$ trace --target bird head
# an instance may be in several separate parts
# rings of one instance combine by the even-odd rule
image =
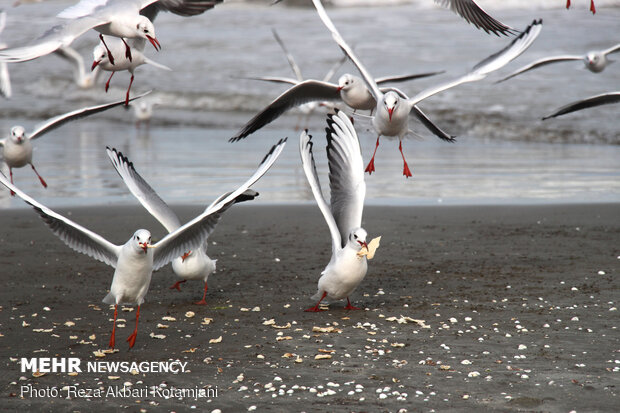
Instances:
[[[151,245],[151,234],[148,230],[140,229],[135,232],[132,238],[131,243],[135,250],[144,252],[146,254],[149,248],[155,248],[155,246]]]
[[[357,251],[361,250],[363,246],[364,247],[369,248],[366,241],[367,235],[367,231],[362,228],[357,228],[350,231],[349,237],[348,244]]]
[[[400,100],[400,98],[397,93],[393,92],[394,91],[389,91],[384,95],[383,102],[384,107],[388,113],[390,122],[392,119],[393,113]]]
[[[147,40],[151,43],[156,50],[160,50],[161,46],[155,35],[155,29],[153,23],[147,17],[143,16],[139,16],[136,25],[136,31],[138,36]]]
[[[93,59],[94,57],[93,63],[91,67],[91,71],[93,70],[104,61],[107,61],[108,58],[106,49],[104,45],[100,43],[93,50]]]
[[[338,83],[338,91],[345,89],[345,90],[351,88],[355,82],[355,77],[349,74],[344,74],[339,78]]]
[[[26,138],[26,133],[24,127],[20,126],[14,126],[13,128],[12,126],[10,138],[13,143],[17,144],[21,144]]]

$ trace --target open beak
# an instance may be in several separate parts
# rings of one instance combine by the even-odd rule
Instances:
[[[185,253],[181,256],[182,262],[183,262],[188,258],[191,253],[191,251],[189,251]]]
[[[395,108],[388,108],[389,120],[391,121],[394,109]]]
[[[161,46],[158,40],[155,38],[148,35],[146,35],[147,38],[156,50],[159,51],[161,48]]]
[[[97,60],[93,61],[93,63],[91,67],[91,71],[93,71],[101,62],[101,60]]]
[[[358,241],[358,242],[361,246],[366,248],[368,251],[368,244],[364,241],[365,242]]]

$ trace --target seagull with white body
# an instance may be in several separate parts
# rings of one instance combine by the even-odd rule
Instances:
[[[56,16],[66,20],[65,24],[60,24],[51,28],[31,45],[8,49],[0,51],[0,61],[11,62],[21,62],[34,59],[51,53],[61,47],[70,45],[75,39],[91,29],[98,31],[102,40],[104,35],[116,37],[123,42],[127,39],[141,39],[150,42],[157,50],[162,47],[156,37],[152,19],[161,10],[169,11],[182,16],[191,16],[200,14],[212,8],[223,0],[83,0],[61,12]],[[131,60],[132,56],[129,45],[125,43],[125,57]],[[109,58],[112,63],[117,56],[108,49]]]
[[[138,101],[131,104],[134,110],[134,115],[136,128],[139,129],[143,123],[148,130],[150,124],[150,120],[153,115],[154,106],[162,104],[161,99],[155,98],[151,99],[141,99]]]
[[[230,141],[234,142],[244,138],[276,119],[292,108],[298,107],[304,111],[314,110],[319,102],[341,101],[354,110],[374,110],[376,106],[376,101],[361,78],[350,74],[345,74],[340,77],[337,84],[329,82],[342,62],[338,62],[321,81],[310,79],[304,80],[300,70],[293,57],[287,50],[274,29],[274,36],[284,51],[297,79],[278,77],[262,77],[253,79],[281,83],[287,83],[293,86],[276,98],[260,112],[251,119]],[[389,83],[402,82],[437,75],[443,71],[425,73],[382,77],[375,79],[378,85]],[[430,121],[420,110],[416,114],[425,125],[440,138],[449,141],[454,141],[453,137],[443,132]],[[346,55],[342,58],[346,60]]]
[[[412,175],[402,150],[402,139],[409,133],[408,120],[410,113],[418,111],[416,104],[427,98],[440,92],[464,83],[482,80],[490,73],[502,67],[525,51],[537,37],[542,27],[542,20],[535,21],[529,26],[505,48],[481,61],[468,73],[454,80],[427,89],[410,98],[401,91],[393,88],[385,93],[379,88],[376,81],[344,40],[327,14],[320,0],[312,0],[324,25],[330,30],[333,38],[341,49],[358,69],[366,85],[377,102],[374,114],[371,118],[372,124],[378,135],[375,148],[375,152],[366,168],[366,172],[371,173],[375,171],[374,160],[380,137],[383,136],[399,138],[399,150],[403,159],[403,175],[408,178]]]
[[[109,344],[110,348],[115,348],[115,331],[118,305],[126,304],[137,305],[135,330],[127,339],[130,348],[134,346],[136,339],[141,305],[149,288],[152,272],[160,268],[181,255],[185,251],[201,247],[218,222],[221,215],[241,197],[247,199],[246,190],[263,176],[279,156],[285,144],[282,139],[267,155],[254,174],[234,192],[220,198],[216,204],[186,224],[162,238],[159,242],[152,244],[151,233],[145,229],[138,229],[124,245],[116,245],[97,234],[55,212],[33,199],[9,182],[4,175],[0,173],[0,182],[33,207],[52,231],[56,235],[68,246],[78,252],[86,254],[115,268],[110,290],[102,302],[114,305],[114,323]]]
[[[58,56],[69,62],[72,66],[73,75],[75,84],[81,89],[89,89],[94,86],[101,73],[101,67],[97,67],[91,70],[91,67],[87,68],[81,55],[74,49],[70,46],[58,48],[54,53]]]
[[[620,51],[620,44],[617,44],[607,49],[598,51],[591,51],[584,55],[561,55],[543,58],[537,60],[515,71],[499,81],[497,83],[505,81],[520,74],[539,67],[554,63],[570,61],[583,61],[585,68],[594,73],[600,73],[605,69],[607,65],[613,62],[613,61],[607,58],[607,55],[618,52]]]
[[[110,60],[108,56],[107,49],[102,42],[93,49],[93,56],[94,60],[91,67],[93,71],[98,67],[106,71],[110,71],[111,74],[105,85],[105,91],[108,91],[111,79],[116,72],[127,71],[131,74],[130,82],[126,92],[125,105],[128,105],[130,92],[135,76],[135,69],[142,65],[147,64],[163,70],[171,71],[173,70],[146,57],[143,52],[145,44],[144,40],[132,40],[131,43],[134,51],[132,60],[125,56],[116,59],[114,65]],[[124,48],[124,43],[114,37],[108,40],[110,50],[117,52]]]
[[[9,73],[8,69],[8,65],[4,62],[0,62],[0,95],[6,98],[10,98],[12,96],[12,92]],[[6,25],[6,11],[0,9],[0,34],[2,33]],[[8,46],[0,41],[0,50],[4,49]]]
[[[130,191],[138,200],[166,229],[170,233],[181,227],[181,223],[178,217],[172,210],[159,196],[155,191],[136,171],[133,164],[120,152],[114,149],[107,148],[107,153],[114,167]],[[172,261],[173,272],[182,280],[176,282],[170,289],[176,289],[180,292],[180,284],[190,280],[200,280],[204,282],[204,291],[202,299],[195,304],[206,305],[206,295],[208,288],[207,282],[209,275],[216,270],[216,260],[212,260],[207,254],[207,239],[204,244],[192,250],[186,252]],[[254,191],[248,190],[245,194],[250,199],[257,195]],[[221,200],[217,199],[206,209],[207,211]],[[237,202],[244,200],[241,196],[237,198]]]
[[[585,99],[570,103],[560,108],[551,114],[542,118],[542,120],[546,120],[550,118],[556,117],[577,111],[593,107],[609,104],[614,104],[620,102],[620,91],[615,92],[610,92],[601,94],[586,98]]]
[[[360,146],[354,127],[346,114],[342,111],[337,111],[335,115],[328,115],[327,140],[327,151],[331,197],[329,206],[322,193],[316,169],[312,150],[313,142],[306,130],[300,135],[300,153],[304,171],[317,203],[328,225],[332,240],[332,255],[330,261],[321,274],[318,283],[317,293],[311,298],[318,299],[317,305],[304,311],[314,312],[321,311],[319,305],[327,297],[334,300],[348,299],[345,309],[359,309],[351,305],[349,297],[365,277],[367,270],[367,258],[360,255],[362,248],[369,248],[366,241],[367,233],[361,226],[366,187],[364,179],[363,163]]]
[[[13,183],[13,168],[19,168],[30,165],[44,187],[48,187],[46,181],[40,176],[32,162],[33,154],[33,146],[31,141],[36,139],[71,121],[85,117],[125,104],[125,100],[75,110],[52,118],[40,124],[31,132],[28,134],[23,126],[13,126],[8,137],[0,140],[0,146],[3,160],[9,169],[11,183]],[[135,100],[151,92],[146,93],[134,98]]]

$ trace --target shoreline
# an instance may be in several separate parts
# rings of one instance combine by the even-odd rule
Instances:
[[[328,311],[314,314],[302,312],[312,303],[318,277],[330,257],[329,231],[316,205],[288,206],[238,205],[226,213],[210,239],[208,254],[218,260],[218,271],[210,277],[206,307],[192,304],[201,297],[202,283],[184,283],[181,293],[167,289],[175,280],[169,265],[155,273],[142,310],[136,346],[129,352],[123,339],[133,328],[134,311],[120,312],[124,327],[117,326],[119,351],[99,358],[92,352],[106,348],[111,328],[111,311],[101,301],[110,285],[113,269],[69,249],[50,232],[34,211],[6,210],[0,215],[2,256],[0,262],[5,278],[0,315],[0,363],[4,376],[2,398],[6,409],[86,410],[93,407],[110,411],[123,407],[150,411],[204,409],[276,411],[296,403],[307,403],[308,410],[475,410],[614,411],[618,395],[617,310],[620,231],[619,204],[585,204],[575,205],[514,206],[366,207],[363,224],[371,238],[382,234],[382,243],[364,281],[350,299],[365,311],[345,311],[341,302],[331,303]],[[20,357],[76,357],[82,361],[129,362],[183,361],[189,370],[178,374],[162,373],[48,373],[38,378],[19,370]],[[142,225],[161,237],[165,230],[140,207],[58,208],[82,225],[119,244]],[[217,389],[217,397],[158,397],[158,393],[94,397],[20,397],[20,385],[40,389],[71,386],[86,390],[100,388]],[[200,206],[173,207],[183,222],[202,210]]]

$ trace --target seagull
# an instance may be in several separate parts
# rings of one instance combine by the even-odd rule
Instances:
[[[224,0],[82,0],[76,4],[60,12],[57,16],[67,22],[52,27],[32,44],[28,46],[13,48],[0,51],[0,61],[11,62],[21,62],[34,59],[51,53],[63,46],[68,46],[77,38],[92,28],[100,33],[100,39],[105,42],[102,35],[115,36],[125,43],[125,57],[131,60],[132,56],[129,46],[123,38],[148,40],[158,51],[161,46],[155,35],[155,31],[152,20],[161,9],[183,16],[191,16],[200,14],[212,8]],[[115,57],[108,48],[109,59],[113,64]]]
[[[58,56],[66,60],[71,64],[76,85],[81,89],[89,89],[94,86],[101,73],[101,68],[97,67],[93,70],[87,73],[82,56],[74,49],[70,46],[62,47],[53,52]]]
[[[142,99],[137,102],[132,103],[131,105],[134,109],[134,117],[136,121],[135,125],[138,130],[143,122],[148,130],[153,113],[153,110],[156,105],[160,105],[162,103],[161,100],[156,98],[157,99]]]
[[[12,96],[12,90],[11,86],[9,73],[7,64],[4,62],[0,62],[0,95],[8,99]],[[2,33],[6,25],[6,11],[0,9],[0,34]],[[0,42],[0,51],[6,48],[6,44]]]
[[[620,44],[617,44],[605,50],[595,51],[591,51],[584,55],[562,55],[543,58],[537,60],[519,69],[497,82],[497,83],[502,82],[527,71],[546,65],[559,62],[570,61],[583,61],[585,68],[594,73],[600,73],[605,69],[607,65],[614,61],[607,58],[607,55],[613,53],[620,51]]]
[[[596,9],[595,7],[594,0],[590,0],[590,11],[594,14],[596,13]],[[566,7],[566,9],[569,9],[571,5],[571,0],[567,0]]]
[[[170,233],[182,226],[178,217],[147,182],[136,171],[132,162],[120,152],[108,147],[107,153],[114,167],[130,191],[138,200],[166,229]],[[216,260],[212,260],[206,253],[208,244],[206,239],[204,244],[177,257],[172,262],[173,271],[181,280],[176,282],[170,289],[176,289],[180,291],[180,284],[190,280],[202,280],[204,284],[204,291],[202,300],[194,304],[206,305],[207,282],[209,275],[216,270]],[[250,200],[256,196],[256,192],[249,190],[245,192]],[[221,200],[217,199],[206,209],[207,211]],[[244,200],[240,195],[236,202]]]
[[[43,187],[47,188],[47,184],[44,179],[40,176],[32,162],[33,152],[33,147],[31,141],[40,137],[63,125],[68,122],[98,113],[112,108],[124,104],[125,100],[95,106],[82,108],[51,118],[40,124],[31,132],[28,134],[23,126],[13,126],[8,137],[0,140],[0,147],[2,151],[3,159],[9,169],[10,178],[10,182],[13,183],[13,168],[20,168],[29,164],[39,179]],[[146,96],[150,91],[132,99],[133,100]]]
[[[297,106],[302,108],[306,105],[312,105],[316,106],[318,102],[331,101],[342,101],[356,112],[358,110],[375,110],[376,102],[361,78],[348,73],[341,76],[336,84],[329,82],[334,73],[341,64],[340,62],[330,70],[322,81],[312,80],[304,80],[300,70],[291,54],[287,50],[275,30],[274,35],[285,52],[297,79],[278,77],[265,77],[253,79],[294,85],[279,96],[247,123],[230,141],[235,142],[248,136],[276,119],[289,110]],[[432,76],[443,73],[443,71],[383,77],[375,79],[378,85],[405,81]],[[442,139],[450,141],[455,139],[439,129],[420,111],[417,115],[431,131],[437,134]],[[346,55],[342,58],[346,60]]]
[[[46,207],[26,194],[9,182],[4,174],[0,174],[0,182],[33,207],[54,234],[60,238],[65,244],[76,251],[90,256],[115,268],[109,294],[104,297],[103,302],[114,305],[114,321],[109,346],[115,348],[115,332],[118,304],[137,304],[135,331],[127,338],[131,349],[136,341],[140,308],[148,289],[153,271],[162,267],[186,251],[198,248],[203,244],[218,222],[222,213],[235,203],[241,197],[246,200],[246,191],[268,170],[278,157],[286,142],[282,139],[278,144],[273,146],[256,171],[246,182],[233,192],[220,198],[219,202],[186,224],[166,236],[156,243],[152,243],[151,233],[145,229],[138,229],[128,241],[122,245],[116,245],[97,234]]]
[[[105,91],[108,91],[111,79],[116,72],[126,70],[130,72],[131,76],[130,82],[126,94],[125,106],[129,104],[129,98],[130,90],[134,80],[134,73],[136,68],[144,64],[148,64],[161,69],[170,71],[173,70],[148,58],[143,53],[145,42],[142,40],[131,40],[132,46],[134,51],[132,60],[125,56],[117,58],[114,64],[110,61],[107,49],[102,42],[94,48],[93,52],[94,60],[91,69],[94,70],[98,67],[106,71],[112,72],[105,85]],[[124,47],[124,43],[114,38],[107,40],[112,50],[119,51]]]
[[[541,119],[544,120],[587,108],[608,104],[611,104],[620,102],[620,91],[616,92],[610,92],[589,97],[585,99],[568,104],[560,108],[553,113]]]
[[[371,118],[372,124],[378,135],[374,153],[365,170],[370,174],[375,171],[374,160],[381,135],[399,138],[399,150],[403,159],[403,175],[408,178],[412,176],[402,150],[402,139],[409,133],[408,118],[412,111],[418,111],[416,104],[427,98],[445,90],[461,84],[480,80],[484,78],[490,73],[502,67],[525,51],[539,34],[542,27],[542,20],[536,20],[529,26],[505,48],[481,61],[468,73],[454,80],[424,90],[411,98],[397,89],[393,88],[385,93],[379,88],[375,80],[342,37],[327,14],[320,0],[312,0],[324,25],[329,29],[334,40],[357,68],[374,98],[377,103],[374,114]]]
[[[332,240],[332,257],[319,278],[317,293],[311,298],[319,300],[316,305],[305,310],[309,312],[318,312],[321,301],[326,297],[336,300],[347,299],[346,309],[352,310],[359,309],[351,305],[349,297],[365,277],[367,270],[367,259],[358,255],[363,247],[369,248],[366,242],[367,232],[361,226],[366,187],[364,179],[363,162],[358,137],[352,124],[345,112],[336,110],[336,115],[328,115],[327,140],[327,152],[331,193],[330,206],[324,199],[317,174],[312,150],[313,144],[311,136],[305,130],[300,137],[300,153],[304,171],[318,205],[328,225]]]

